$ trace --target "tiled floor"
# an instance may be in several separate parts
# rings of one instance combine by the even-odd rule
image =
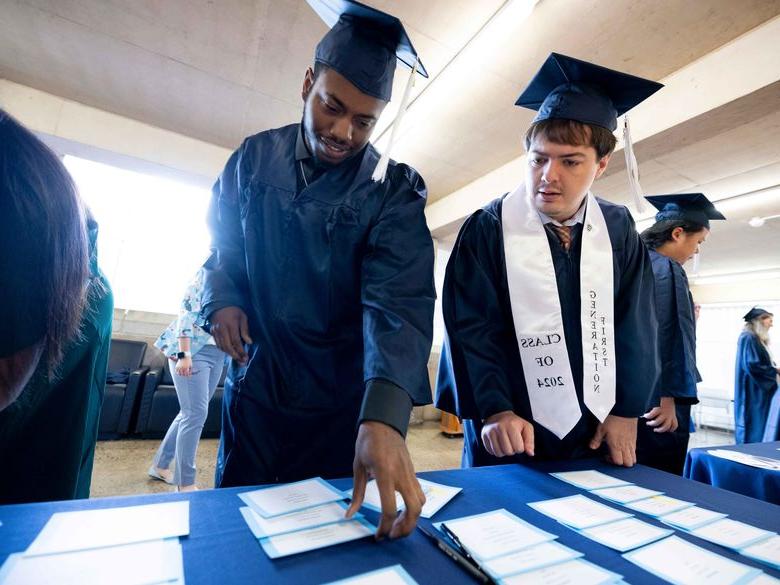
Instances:
[[[149,478],[146,473],[159,442],[150,440],[99,441],[96,452],[92,488],[92,497],[173,491],[172,487]],[[438,423],[427,422],[420,425],[409,426],[408,443],[416,471],[453,468],[459,467],[463,439],[446,437],[440,433]],[[201,441],[197,459],[198,472],[197,483],[202,488],[213,487],[214,468],[218,442],[215,438]],[[690,448],[733,444],[733,434],[713,429],[701,428],[691,436]]]

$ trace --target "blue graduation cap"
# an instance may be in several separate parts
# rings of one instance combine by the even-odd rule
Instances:
[[[747,322],[759,317],[765,315],[773,316],[773,314],[766,310],[762,308],[758,307],[753,307],[750,311],[743,316],[743,319]]]
[[[709,229],[709,220],[726,220],[725,216],[715,208],[705,195],[698,193],[655,195],[645,197],[655,208],[659,210],[655,217],[656,221],[671,220],[687,220]]]
[[[337,71],[365,94],[386,101],[390,100],[397,59],[427,79],[428,74],[420,61],[408,35],[399,19],[391,15],[352,0],[307,0],[310,5],[331,29],[316,47],[315,60]]]
[[[617,118],[649,97],[664,86],[660,83],[613,70],[591,63],[556,53],[552,53],[514,104],[539,111],[533,122],[549,119],[566,119],[603,127],[611,131],[617,130]]]

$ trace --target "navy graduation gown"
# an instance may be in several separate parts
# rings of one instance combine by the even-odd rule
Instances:
[[[242,485],[296,480],[313,476],[333,477],[351,475],[358,416],[367,380],[384,379],[407,391],[414,404],[430,403],[427,363],[431,342],[434,299],[432,240],[423,215],[427,190],[421,177],[408,165],[391,163],[384,183],[374,183],[370,177],[380,156],[372,146],[298,190],[295,151],[298,123],[250,136],[231,157],[214,188],[209,216],[213,253],[206,263],[202,315],[207,316],[224,306],[241,306],[248,316],[253,344],[248,350],[250,361],[244,368],[232,363],[224,393],[223,430],[217,467],[217,486]]]
[[[436,406],[464,418],[464,446],[463,463],[465,467],[522,461],[525,457],[495,458],[486,452],[481,442],[481,421],[500,411],[511,410],[530,422],[532,417],[515,333],[509,297],[503,243],[500,198],[470,216],[460,231],[446,270],[442,301],[447,338],[442,357],[436,395]],[[627,209],[598,199],[606,221],[613,250],[615,294],[615,338],[617,373],[616,403],[611,413],[619,416],[637,417],[644,413],[657,376],[656,326],[650,261]],[[599,421],[584,406],[582,387],[583,370],[580,315],[580,278],[581,224],[574,227],[570,251],[564,251],[555,236],[547,232],[557,279],[565,336],[578,398],[583,415],[572,431],[562,440],[540,425],[534,423],[536,459],[562,459],[594,455],[587,447]]]
[[[648,427],[644,419],[640,419],[637,440],[637,455],[639,463],[680,475],[683,471],[690,433],[691,405],[698,402],[696,384],[701,380],[696,365],[695,319],[693,301],[689,288],[687,276],[682,266],[674,260],[651,249],[649,253],[653,269],[655,288],[656,312],[658,323],[658,344],[661,372],[648,409],[659,406],[662,397],[674,397],[678,428],[675,432],[655,433],[652,427]]]
[[[777,373],[767,349],[753,333],[744,330],[739,337],[736,360],[734,405],[735,413],[735,438],[737,444],[758,442],[762,441],[773,396],[777,389]]]

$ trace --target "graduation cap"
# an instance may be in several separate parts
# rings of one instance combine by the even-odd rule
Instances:
[[[602,127],[613,132],[617,129],[617,118],[627,112],[663,87],[660,83],[624,73],[581,60],[556,53],[551,54],[514,104],[537,111],[534,122],[552,119],[572,120],[586,124]],[[625,153],[631,188],[637,208],[642,211],[641,189],[639,185],[637,164],[633,151],[627,117],[624,124]]]
[[[750,311],[743,316],[743,319],[748,322],[761,316],[766,315],[773,316],[773,314],[766,310],[759,307],[753,307]]]
[[[373,176],[374,180],[383,180],[389,161],[389,154],[396,132],[407,106],[416,72],[426,78],[428,74],[417,54],[406,31],[398,18],[353,0],[306,0],[314,10],[331,29],[318,44],[315,53],[315,61],[335,70],[365,94],[386,101],[391,99],[393,79],[397,61],[403,63],[412,69],[391,134],[389,143],[378,164]]]
[[[687,220],[710,229],[709,220],[726,220],[725,216],[716,209],[706,196],[700,193],[657,195],[645,197],[655,208],[659,210],[655,217],[656,221],[673,220]]]
[[[663,87],[660,83],[613,70],[591,63],[556,53],[552,53],[514,104],[538,111],[534,122],[549,119],[567,119],[602,127],[612,131],[617,130],[617,117],[624,114]]]

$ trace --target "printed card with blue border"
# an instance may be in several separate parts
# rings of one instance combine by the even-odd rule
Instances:
[[[579,533],[605,546],[621,552],[625,552],[659,540],[673,534],[673,530],[659,527],[632,517],[614,522],[597,526],[579,531]]]
[[[334,523],[347,521],[345,513],[348,506],[343,502],[333,502],[325,505],[304,509],[299,511],[270,518],[264,518],[251,508],[247,506],[239,508],[245,521],[256,538],[263,538]],[[354,517],[363,517],[359,512]]]
[[[774,536],[739,550],[739,553],[743,555],[763,563],[780,570],[780,536]]]
[[[557,535],[546,532],[526,522],[504,509],[439,522],[434,524],[437,529],[442,530],[441,525],[445,524],[448,529],[456,535],[465,549],[480,563],[533,546],[556,539]]]
[[[532,571],[511,576],[500,580],[501,585],[555,584],[562,583],[573,583],[577,585],[609,585],[621,582],[622,576],[598,566],[583,559],[579,558]]]
[[[555,541],[550,541],[495,558],[481,564],[482,569],[496,579],[501,578],[542,568],[584,556],[581,552],[574,550]]]
[[[417,583],[401,565],[397,564],[392,566],[387,567],[338,581],[332,582],[325,585],[418,585]]]
[[[349,521],[326,525],[259,539],[259,543],[269,557],[273,559],[327,547],[372,536],[377,529],[363,518],[358,518]]]
[[[263,488],[238,494],[245,503],[264,518],[269,518],[329,503],[346,499],[347,495],[322,479],[318,477],[297,482]]]
[[[717,583],[721,585],[744,585],[762,573],[759,569],[737,562],[695,545],[677,536],[670,537],[621,555],[627,560],[654,575],[676,585],[701,585],[705,583]]]
[[[631,483],[611,476],[595,470],[583,470],[579,471],[559,472],[550,473],[553,477],[582,489],[590,491],[591,490],[612,487],[631,485]]]

